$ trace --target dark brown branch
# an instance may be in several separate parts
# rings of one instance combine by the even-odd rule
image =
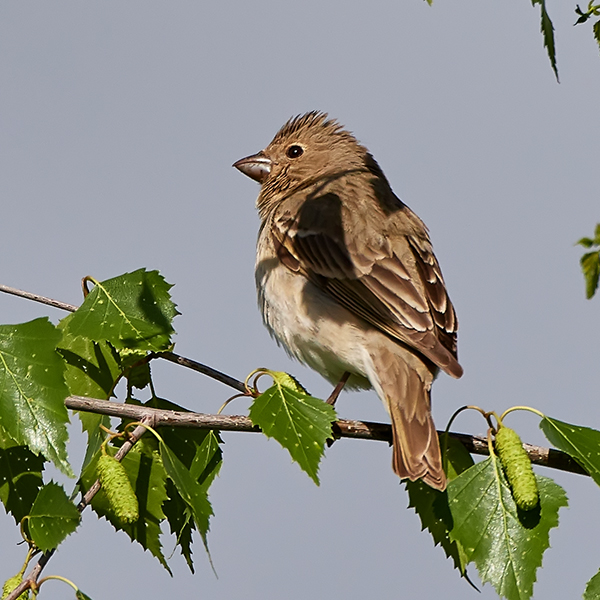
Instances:
[[[208,376],[220,382],[233,388],[242,393],[246,393],[246,388],[243,382],[221,372],[196,361],[183,357],[172,352],[165,351],[154,353],[151,356],[159,357],[169,361],[191,369]]]
[[[152,414],[156,426],[162,426],[248,432],[260,432],[259,428],[254,426],[248,417],[171,411],[76,396],[69,396],[65,402],[68,409],[137,420]],[[340,437],[366,439],[391,443],[392,437],[390,424],[348,420],[338,420],[334,425],[334,434]],[[534,464],[583,475],[588,475],[576,461],[562,451],[527,444],[523,446]],[[450,432],[451,437],[461,442],[471,454],[489,455],[487,438]]]

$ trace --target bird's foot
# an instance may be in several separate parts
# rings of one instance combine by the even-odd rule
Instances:
[[[334,406],[336,402],[339,395],[344,387],[350,376],[350,372],[344,372],[340,380],[326,401],[330,405]]]

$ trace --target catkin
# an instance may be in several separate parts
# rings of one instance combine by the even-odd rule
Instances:
[[[5,600],[8,596],[22,581],[22,574],[18,574],[5,581],[2,592],[2,600]],[[29,600],[29,590],[25,590],[16,600]]]
[[[539,493],[535,476],[533,472],[530,460],[522,445],[521,439],[513,429],[503,426],[495,434],[495,446],[504,471],[512,491],[516,506],[525,511],[535,508],[539,502]]]
[[[112,457],[104,454],[98,459],[97,473],[103,489],[106,495],[110,505],[118,519],[123,523],[132,523],[138,520],[139,516],[139,509],[138,502],[124,467],[121,463]]]

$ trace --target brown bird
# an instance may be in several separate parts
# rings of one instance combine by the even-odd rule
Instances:
[[[313,368],[337,386],[330,400],[334,401],[344,384],[349,388],[374,388],[390,413],[393,432],[393,469],[401,479],[421,480],[442,491],[446,485],[437,433],[431,416],[430,387],[439,369],[458,379],[463,371],[457,360],[457,321],[425,225],[393,192],[382,170],[365,147],[325,113],[311,112],[288,120],[265,150],[237,161],[233,166],[262,185],[257,204],[261,222],[257,246],[256,279],[259,304],[266,327],[291,356]]]

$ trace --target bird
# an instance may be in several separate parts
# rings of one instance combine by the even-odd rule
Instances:
[[[457,379],[464,373],[457,357],[458,321],[424,222],[395,195],[379,164],[354,135],[326,113],[315,110],[289,119],[264,150],[236,161],[233,166],[261,185],[256,205],[260,219],[255,270],[259,309],[269,333],[288,354],[321,374],[336,387],[329,400],[332,404],[342,389],[374,389],[390,415],[393,435],[392,468],[401,479],[420,480],[441,492],[447,487],[438,438],[431,412],[431,385],[440,370]]]

